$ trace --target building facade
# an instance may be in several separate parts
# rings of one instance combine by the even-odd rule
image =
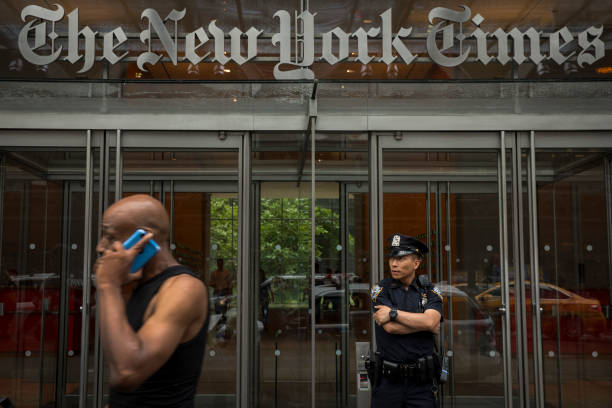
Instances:
[[[152,194],[165,205],[171,217],[173,254],[207,281],[221,260],[233,277],[233,294],[220,300],[211,295],[211,325],[195,406],[242,407],[368,407],[369,384],[362,380],[362,350],[374,341],[368,289],[386,275],[385,238],[396,231],[420,238],[432,249],[421,268],[441,287],[446,317],[438,342],[450,359],[452,377],[443,389],[443,407],[606,407],[611,405],[612,313],[612,55],[612,2],[427,2],[293,1],[128,2],[123,0],[46,2],[2,0],[0,4],[0,392],[20,407],[103,407],[109,390],[96,319],[95,283],[92,270],[102,211],[117,199],[136,193]]]

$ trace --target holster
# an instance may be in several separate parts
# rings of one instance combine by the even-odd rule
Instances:
[[[366,357],[365,364],[366,369],[371,386],[374,387],[378,386],[380,383],[382,375],[382,359],[380,353],[376,352],[370,351],[369,355]]]
[[[448,380],[448,359],[445,355],[436,353],[433,355],[434,359],[434,379],[440,384],[445,384]]]

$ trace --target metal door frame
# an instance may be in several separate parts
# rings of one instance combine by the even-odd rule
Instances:
[[[101,198],[98,210],[100,215],[109,204],[106,199],[109,193],[110,175],[109,159],[111,154],[110,149],[115,149],[115,201],[120,198],[123,190],[123,169],[122,152],[126,150],[135,151],[168,150],[235,150],[238,154],[238,173],[237,188],[229,188],[238,193],[239,210],[238,229],[237,279],[240,293],[238,300],[237,344],[236,349],[237,364],[236,369],[236,407],[246,407],[249,387],[248,367],[251,363],[248,357],[248,349],[253,333],[248,324],[252,313],[249,305],[251,277],[248,260],[249,236],[242,231],[249,227],[248,199],[250,192],[250,134],[244,133],[228,134],[224,132],[194,132],[172,131],[157,132],[135,131],[123,131],[118,129],[113,131],[106,131],[106,134],[96,140],[95,147],[100,147],[100,186]],[[96,318],[96,327],[94,361],[94,378],[93,407],[103,408],[103,388],[104,384],[103,361],[103,354],[100,346],[99,329]],[[87,372],[88,354],[86,337],[82,335],[82,346],[81,363],[80,382],[81,390],[87,390],[89,381]],[[93,194],[94,173],[92,168],[86,175],[86,194]],[[162,189],[169,189],[172,198],[175,190],[175,181],[165,179],[159,184]],[[86,299],[88,307],[83,308],[83,321],[90,319],[89,294],[84,289],[84,306]],[[79,408],[87,407],[87,394],[81,391],[79,399]],[[91,225],[93,207],[86,212],[86,224]],[[92,145],[87,144],[88,159],[92,153]],[[91,270],[87,279],[91,283]],[[83,327],[83,334],[90,331]],[[91,268],[91,260],[85,267]]]
[[[505,132],[395,132],[391,134],[372,134],[370,143],[371,233],[372,241],[371,248],[372,258],[370,275],[373,283],[382,278],[384,255],[383,251],[385,239],[382,228],[384,216],[382,206],[384,193],[382,159],[383,150],[428,151],[497,151],[498,156],[497,165],[498,205],[500,216],[499,222],[501,273],[500,281],[502,289],[502,319],[504,398],[506,408],[512,407],[512,388],[511,349],[509,340],[510,328],[510,312],[507,301],[509,293],[507,235],[508,228],[506,188],[501,187],[507,185],[505,152],[506,148]],[[431,244],[430,194],[436,191],[435,207],[436,219],[441,220],[440,185],[446,193],[450,192],[450,181],[461,181],[461,178],[447,177],[430,178],[426,176],[413,181],[424,184],[427,203],[427,245]],[[450,194],[446,194],[446,223],[450,222],[449,206]],[[452,258],[449,253],[446,266],[450,276]],[[442,252],[438,251],[437,266],[442,264]],[[371,344],[375,344],[374,330],[371,330]],[[441,224],[437,221],[438,237],[441,233]],[[447,228],[447,242],[450,242],[450,228]],[[454,406],[454,392],[449,402]],[[440,341],[445,336],[441,330]],[[431,266],[427,272],[431,277]],[[442,268],[437,268],[439,275]],[[452,393],[453,381],[450,385]]]

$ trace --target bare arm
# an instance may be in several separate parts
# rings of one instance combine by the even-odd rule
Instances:
[[[160,368],[168,359],[181,341],[190,325],[201,316],[202,308],[196,307],[206,295],[203,285],[193,285],[193,279],[182,279],[178,276],[159,295],[154,314],[143,325],[138,332],[134,332],[127,319],[125,311],[125,304],[121,296],[120,290],[110,287],[101,288],[99,292],[101,308],[100,318],[103,347],[110,369],[110,382],[112,387],[122,389],[135,389]],[[205,305],[203,312],[206,313]]]
[[[380,305],[374,306],[377,310],[374,315],[377,324],[382,325],[386,332],[397,334],[408,334],[420,331],[429,331],[435,333],[439,333],[441,316],[439,312],[433,309],[428,309],[423,313],[414,313],[398,310],[398,315],[395,321],[391,322],[389,318],[389,311],[391,310],[388,306]]]
[[[413,333],[424,330],[417,330],[403,325],[396,320],[395,322],[388,322],[383,325],[384,330],[391,334],[409,334]],[[440,328],[440,323],[439,320],[433,330],[429,330],[435,334],[439,334]]]
[[[163,285],[158,294],[154,312],[136,333],[127,320],[125,304],[121,291],[121,285],[135,279],[129,273],[129,265],[139,250],[125,251],[120,245],[113,247],[113,251],[107,251],[96,263],[97,293],[100,310],[100,323],[102,342],[109,367],[111,387],[124,390],[135,389],[165,363],[181,341],[189,327],[206,315],[206,290],[202,283],[187,275],[181,275],[173,278]]]

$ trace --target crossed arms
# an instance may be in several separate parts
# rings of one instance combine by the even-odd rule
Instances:
[[[440,313],[434,309],[428,309],[423,313],[414,313],[402,311],[398,309],[398,314],[395,321],[391,323],[389,316],[390,307],[383,305],[375,305],[376,312],[372,315],[377,325],[382,326],[385,331],[391,334],[409,334],[421,331],[429,331],[435,334],[439,333],[441,317]]]

